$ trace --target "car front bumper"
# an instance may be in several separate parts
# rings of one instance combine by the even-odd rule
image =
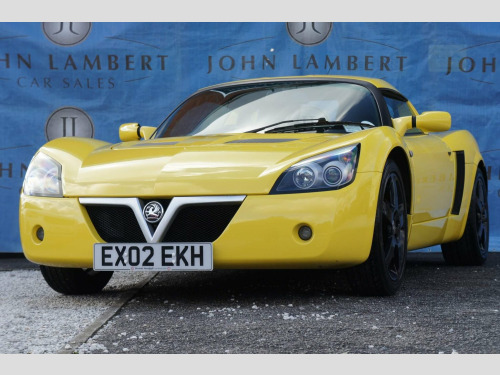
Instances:
[[[350,185],[338,190],[310,193],[273,195],[251,195],[246,197],[234,217],[218,239],[213,242],[213,259],[214,269],[221,268],[342,268],[362,263],[368,258],[371,246],[381,174],[376,172],[358,173],[354,182]],[[26,257],[35,263],[58,267],[93,268],[93,244],[104,242],[95,229],[86,210],[77,198],[51,198],[27,196],[22,194],[20,200],[20,229],[22,246]],[[303,225],[311,226],[313,236],[305,242],[298,235],[298,229]],[[43,241],[36,237],[38,229],[43,228]]]

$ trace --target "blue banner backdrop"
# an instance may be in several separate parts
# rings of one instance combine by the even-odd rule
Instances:
[[[496,57],[500,51],[500,23],[312,23],[118,23],[55,22],[51,23],[0,23],[0,114],[3,134],[0,139],[0,252],[21,252],[18,229],[18,198],[27,166],[36,150],[48,140],[62,136],[89,136],[111,142],[118,142],[118,128],[121,123],[134,122],[156,127],[181,100],[200,87],[222,82],[248,78],[295,75],[331,74],[367,76],[385,79],[407,95],[419,111],[441,110],[451,112],[453,129],[467,129],[476,137],[488,168],[491,240],[490,248],[498,251],[500,234],[500,147],[499,134],[500,67]]]

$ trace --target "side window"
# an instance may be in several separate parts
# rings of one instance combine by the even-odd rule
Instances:
[[[397,118],[407,116],[412,116],[412,113],[407,103],[407,102],[384,96],[384,98],[387,104],[390,114],[392,118]]]

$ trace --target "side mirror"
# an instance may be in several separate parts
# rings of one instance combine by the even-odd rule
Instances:
[[[133,141],[137,141],[141,139],[141,138],[145,139],[149,139],[153,134],[156,129],[155,127],[141,126],[137,123],[125,123],[120,126],[119,131],[119,136],[121,141],[124,142]]]
[[[449,130],[451,127],[451,115],[447,112],[439,112],[435,111],[433,112],[425,112],[417,116],[407,116],[393,119],[393,126],[399,135],[404,136],[407,130],[414,128],[420,129],[423,133],[434,132],[441,132]]]
[[[447,112],[439,112],[435,111],[433,112],[425,112],[420,115],[416,117],[416,127],[426,133],[429,132],[439,132],[448,131],[451,127],[451,115]]]

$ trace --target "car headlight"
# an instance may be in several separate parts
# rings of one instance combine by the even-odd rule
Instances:
[[[356,144],[338,149],[307,159],[296,164],[291,167],[284,172],[277,181],[271,191],[271,194],[278,194],[308,192],[339,189],[351,183],[355,177],[359,156],[360,148],[360,144]]]
[[[23,187],[24,194],[31,196],[56,197],[63,197],[61,178],[62,167],[58,162],[43,153],[39,152],[32,160],[27,170]]]

